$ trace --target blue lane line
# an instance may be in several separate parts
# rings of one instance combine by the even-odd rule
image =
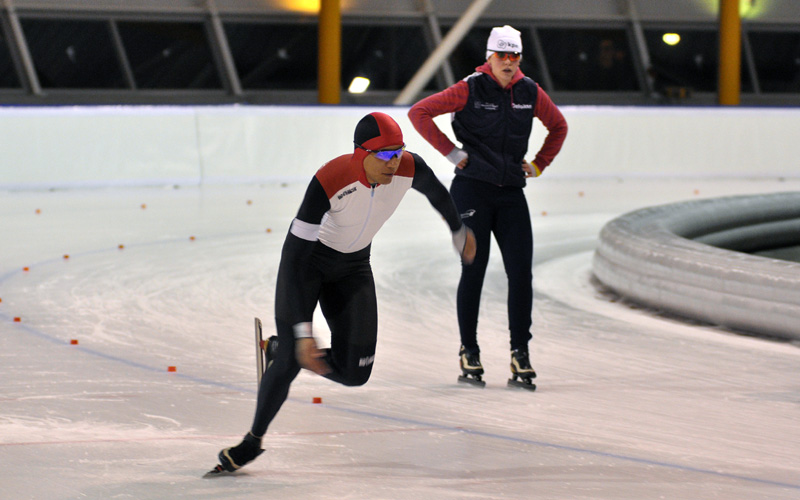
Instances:
[[[624,455],[523,438],[455,426],[451,426],[409,418],[399,417],[361,410],[324,404],[323,407],[340,412],[409,425],[433,428],[491,439],[501,440],[514,443],[559,450],[653,466],[741,481],[799,490],[800,484],[787,483],[747,476],[727,473],[644,458]],[[166,373],[163,367],[158,368],[82,346],[71,346],[84,353],[96,357],[153,373]],[[257,393],[254,389],[216,381],[197,376],[175,372],[169,374],[198,384],[211,386],[244,393]],[[60,345],[70,345],[65,341],[51,336],[39,330],[19,323],[13,325],[41,339]],[[2,320],[10,322],[12,318],[0,312]],[[293,403],[312,404],[307,402],[289,398]]]
[[[800,484],[787,483],[746,476],[643,458],[600,451],[499,434],[454,426],[450,426],[418,420],[381,414],[373,412],[325,404],[323,407],[340,412],[410,425],[436,428],[486,438],[506,441],[514,443],[565,451],[670,469],[784,488],[800,490]],[[166,373],[164,367],[158,368],[82,346],[71,346],[83,353],[153,373]],[[255,389],[249,389],[196,376],[176,372],[168,374],[199,384],[211,386],[244,393],[255,393]],[[39,338],[60,345],[70,345],[65,340],[59,339],[22,323],[14,323],[12,317],[0,311],[0,320],[10,323],[15,327]],[[175,239],[136,245],[132,246],[147,246],[166,243],[183,242],[185,239]],[[0,275],[0,283],[12,276],[24,272],[20,270]],[[85,255],[113,251],[111,250],[98,250],[80,254]],[[60,259],[51,259],[35,264],[39,266],[57,261]],[[289,398],[291,402],[309,404],[310,403]]]
[[[508,441],[517,444],[521,444],[572,452],[636,463],[713,476],[780,487],[800,490],[800,484],[787,483],[747,476],[727,473],[706,469],[649,459],[618,454],[540,441],[454,426],[450,426],[411,419],[378,414],[372,412],[333,406],[327,404],[323,406],[342,412],[375,418],[382,420],[399,422],[408,425],[413,425],[431,427],[492,439]]]
[[[21,323],[13,323],[13,326],[41,339],[58,345],[67,346],[86,354],[134,368],[155,373],[168,373],[165,367],[158,368],[134,361],[130,359],[113,355],[94,349],[78,345],[72,345],[65,340],[51,336],[41,331]],[[256,392],[252,389],[248,390],[235,385],[215,381],[190,375],[173,372],[168,375],[182,378],[197,383],[214,386],[230,390],[242,392]],[[12,318],[4,313],[0,313],[0,319],[9,323],[12,323]]]

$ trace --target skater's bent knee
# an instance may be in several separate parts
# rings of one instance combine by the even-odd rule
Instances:
[[[366,373],[362,372],[355,373],[348,376],[343,379],[343,385],[354,387],[364,385],[368,381],[370,377],[371,371],[367,371]]]
[[[369,380],[371,373],[371,366],[362,366],[357,368],[348,370],[341,374],[338,381],[345,386],[352,386],[352,387],[364,385]]]

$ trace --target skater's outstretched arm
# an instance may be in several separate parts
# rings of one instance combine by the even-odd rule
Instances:
[[[420,156],[412,153],[415,160],[415,172],[412,187],[427,197],[432,206],[442,215],[450,228],[453,235],[453,244],[465,263],[470,264],[474,260],[476,249],[476,242],[471,230],[463,224],[452,199],[448,191],[441,183],[430,168]]]

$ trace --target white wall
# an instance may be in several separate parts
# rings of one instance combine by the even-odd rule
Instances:
[[[142,108],[90,107],[86,108],[0,108],[0,187],[42,187],[87,186],[123,184],[198,183],[200,162],[196,128],[197,112],[190,108]]]
[[[308,178],[324,161],[352,150],[352,131],[360,116],[377,109],[393,115],[403,128],[409,149],[421,154],[440,176],[450,176],[453,167],[418,135],[406,117],[407,107],[231,106],[165,107],[141,106],[0,108],[0,189],[120,185],[192,184],[224,182],[249,182]],[[770,176],[799,177],[800,142],[795,131],[800,130],[800,109],[776,108],[562,107],[571,129],[561,153],[545,176]],[[546,132],[538,121],[532,134],[529,158],[538,150]],[[447,115],[436,119],[447,134],[452,136]]]

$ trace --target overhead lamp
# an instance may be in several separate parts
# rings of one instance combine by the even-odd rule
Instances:
[[[348,92],[355,94],[359,94],[365,92],[368,88],[371,82],[368,78],[357,76],[351,82],[348,88]]]
[[[300,12],[308,14],[315,14],[319,12],[320,6],[320,0],[280,0],[280,6],[288,10],[296,12]]]
[[[662,41],[666,44],[671,46],[675,46],[680,42],[681,38],[679,34],[675,33],[665,33],[662,37]]]

